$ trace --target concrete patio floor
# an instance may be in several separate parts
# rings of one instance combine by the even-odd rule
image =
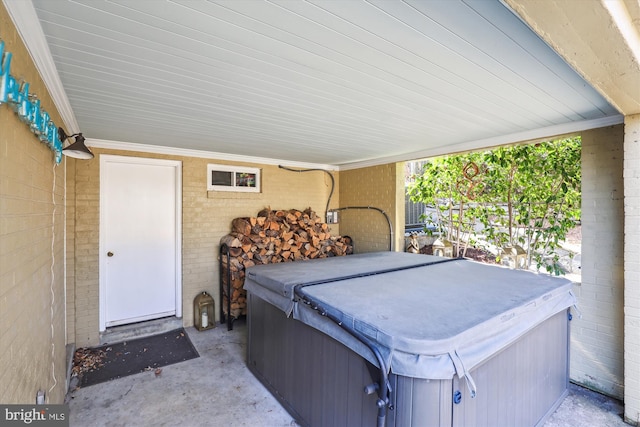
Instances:
[[[227,331],[226,325],[219,325],[213,329],[200,332],[193,328],[187,328],[188,335],[200,354],[199,358],[163,367],[159,376],[150,371],[71,391],[67,397],[70,409],[70,426],[186,426],[244,426],[257,427],[297,426],[296,422],[277,401],[245,367],[246,337],[246,324],[241,320],[235,323],[233,331]],[[575,427],[579,426],[602,427],[628,426],[621,419],[623,408],[620,402],[572,384],[569,393],[560,406],[545,423],[543,427]]]

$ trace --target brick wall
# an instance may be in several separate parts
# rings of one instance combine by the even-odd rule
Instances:
[[[331,190],[331,181],[325,172],[317,171],[302,173],[290,172],[271,165],[244,163],[237,165],[262,168],[262,193],[207,192],[206,183],[207,163],[231,164],[220,160],[95,149],[96,159],[77,163],[75,174],[76,213],[75,330],[75,342],[77,346],[90,346],[99,343],[99,256],[98,249],[99,227],[99,154],[105,154],[178,160],[182,161],[182,202],[183,206],[182,243],[182,256],[183,324],[190,327],[193,323],[193,298],[202,291],[208,291],[216,301],[216,318],[219,319],[218,307],[219,299],[218,256],[220,238],[231,231],[231,222],[234,217],[255,216],[264,206],[276,209],[303,209],[310,207],[323,217],[328,196]],[[332,198],[331,207],[337,207],[339,199],[337,190],[339,179],[338,173],[332,172],[336,181],[336,189]],[[331,234],[339,235],[339,226],[331,226]]]
[[[0,106],[0,402],[7,404],[34,404],[38,390],[45,390],[48,403],[62,403],[66,391],[64,279],[64,162],[55,168],[54,153],[41,142],[18,117],[8,105],[4,104]],[[38,95],[43,107],[57,124],[62,122],[4,6],[0,4],[0,39],[5,42],[5,52],[12,52],[11,74],[30,83],[30,92]]]
[[[625,378],[625,420],[640,426],[640,114],[625,117],[624,158],[624,210],[625,214],[624,243],[624,271],[625,291],[624,299],[625,321],[624,326],[625,340],[624,344]]]
[[[354,206],[379,208],[387,214],[392,224],[394,247],[398,251],[403,251],[404,239],[404,163],[396,163],[351,170],[341,171],[340,200],[340,207],[349,207]],[[389,225],[384,216],[376,210],[342,210],[340,219],[342,234],[351,236],[354,240],[354,253],[361,253],[377,251],[388,251],[390,238]]]
[[[571,326],[571,379],[588,387],[609,395],[622,398],[624,392],[623,351],[624,329],[623,297],[624,291],[623,268],[623,181],[622,174],[623,152],[623,126],[615,126],[582,133],[582,282],[573,286],[583,318],[574,316]]]

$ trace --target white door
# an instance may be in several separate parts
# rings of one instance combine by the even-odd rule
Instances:
[[[113,326],[170,316],[181,316],[181,251],[180,247],[181,201],[181,163],[176,161],[101,155],[100,174],[100,330]]]

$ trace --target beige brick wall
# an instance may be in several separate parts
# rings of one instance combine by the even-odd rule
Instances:
[[[48,403],[62,403],[66,392],[64,278],[64,163],[55,167],[54,153],[42,143],[17,116],[7,104],[0,106],[0,402],[6,404],[35,404],[37,390],[46,391]],[[12,52],[11,74],[30,83],[30,93],[37,94],[43,106],[57,125],[62,122],[4,6],[0,3],[0,39],[5,42],[5,52]]]
[[[374,207],[383,210],[389,218],[392,225],[394,246],[395,250],[403,251],[404,239],[404,162],[351,170],[341,171],[340,200],[340,207]],[[382,214],[377,211],[360,209],[342,211],[340,221],[342,234],[351,236],[355,242],[355,252],[360,253],[389,250],[390,235],[388,222]]]
[[[623,357],[624,323],[623,300],[624,289],[623,268],[623,185],[622,170],[623,148],[623,126],[616,126],[589,131],[582,134],[582,282],[573,286],[583,318],[574,316],[571,326],[571,379],[595,390],[620,398],[624,395],[624,371]]]
[[[98,249],[99,227],[99,154],[105,154],[178,160],[182,161],[183,204],[182,253],[183,325],[188,326],[193,325],[193,299],[199,292],[208,291],[216,301],[216,318],[219,319],[218,307],[219,301],[218,255],[220,238],[230,232],[232,218],[247,216],[254,216],[265,207],[276,209],[303,209],[310,207],[323,217],[328,196],[331,190],[331,181],[325,172],[318,171],[299,173],[286,171],[275,166],[246,163],[237,164],[241,166],[258,167],[262,169],[262,193],[207,192],[206,185],[207,163],[231,164],[220,160],[95,149],[96,159],[76,163],[75,185],[76,203],[76,235],[75,308],[76,312],[75,333],[75,342],[78,347],[96,345],[99,341],[99,258]],[[338,189],[339,173],[333,172],[337,184],[330,207],[337,207],[339,202]],[[331,226],[332,234],[339,235],[339,226]]]
[[[625,319],[624,326],[625,340],[624,344],[625,380],[625,420],[640,426],[640,114],[625,117],[624,156],[624,211],[625,215],[624,244],[624,279],[625,283],[624,296],[624,303]]]
[[[93,150],[96,156],[94,159],[75,162],[75,171],[70,171],[67,182],[67,193],[75,195],[75,214],[73,227],[75,231],[75,254],[74,263],[75,269],[72,275],[76,282],[69,281],[67,287],[74,304],[74,318],[69,329],[75,331],[75,336],[69,338],[69,342],[75,343],[76,347],[92,346],[99,343],[99,276],[98,243],[99,235],[99,165],[98,150]]]

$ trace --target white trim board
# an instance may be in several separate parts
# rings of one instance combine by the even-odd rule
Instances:
[[[624,123],[624,115],[616,116],[552,126],[529,131],[521,132],[484,139],[465,142],[459,144],[443,146],[427,150],[374,159],[370,160],[339,165],[339,170],[349,170],[391,163],[416,160],[445,155],[476,150],[489,149],[494,147],[525,142],[547,140],[564,135],[576,134],[585,131]]]
[[[87,146],[106,149],[130,151],[178,156],[191,157],[238,162],[263,164],[266,165],[277,165],[290,166],[300,168],[313,168],[329,170],[339,170],[339,166],[334,165],[309,163],[286,160],[231,154],[209,151],[142,144],[103,140],[87,138],[86,141]]]
[[[79,126],[61,81],[42,28],[31,0],[2,0],[5,7],[13,22],[41,77],[45,84],[64,123],[65,130],[69,135],[80,131]]]

